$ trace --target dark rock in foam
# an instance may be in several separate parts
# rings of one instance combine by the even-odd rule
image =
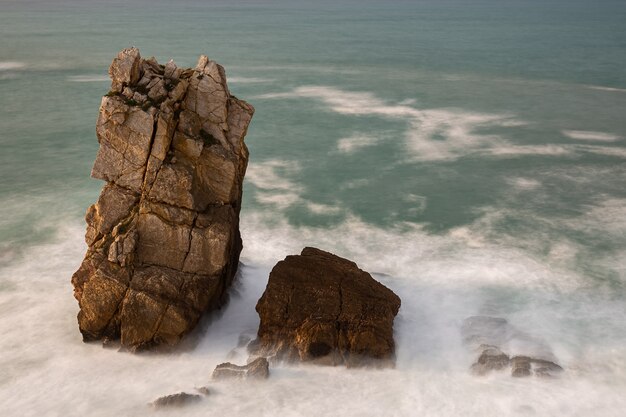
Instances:
[[[540,377],[554,377],[564,370],[556,363],[556,359],[548,345],[543,341],[524,332],[509,324],[507,320],[503,318],[484,316],[474,316],[466,319],[463,324],[461,331],[465,344],[474,350],[480,352],[476,362],[471,365],[471,371],[478,375],[484,375],[494,371],[509,369],[513,377],[525,377],[533,375]]]
[[[137,48],[128,48],[118,54],[109,70],[112,81],[111,91],[102,99],[96,130],[100,146],[91,176],[107,181],[97,202],[88,209],[86,241],[89,246],[83,262],[72,278],[75,296],[79,303],[79,328],[85,340],[120,340],[123,347],[133,350],[159,345],[174,345],[194,327],[203,313],[220,305],[236,271],[242,245],[238,226],[242,192],[242,184],[248,161],[248,152],[244,140],[254,109],[249,104],[230,95],[223,68],[203,55],[194,69],[179,69],[171,60],[164,68],[153,59],[142,59]]]
[[[189,394],[184,392],[180,392],[180,393],[164,396],[157,399],[150,403],[151,406],[157,409],[166,408],[180,407],[195,403],[201,400],[202,396],[194,394]]]

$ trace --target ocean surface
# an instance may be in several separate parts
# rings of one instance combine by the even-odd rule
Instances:
[[[4,416],[153,416],[147,403],[160,396],[207,385],[214,392],[199,404],[171,413],[177,416],[624,416],[626,405],[626,2],[609,0],[237,1],[126,1],[0,0],[0,413]],[[108,89],[107,67],[119,49],[135,45],[144,56],[192,67],[201,53],[225,66],[231,92],[257,108],[246,140],[251,154],[241,215],[244,246],[241,269],[229,303],[218,316],[206,320],[175,354],[132,355],[81,342],[70,278],[84,256],[85,209],[96,200],[103,182],[88,178],[96,152],[95,122],[101,97]],[[265,286],[272,265],[310,244],[351,259],[401,296],[402,307],[396,320],[397,368],[374,370],[279,365],[265,384],[212,383],[209,377],[216,364],[229,360],[245,363],[246,353],[236,347],[240,335],[253,336],[259,323],[254,307]],[[475,314],[506,318],[525,338],[551,352],[566,371],[558,379],[512,378],[505,372],[477,378],[468,371],[477,354],[463,346],[460,330],[464,319]]]

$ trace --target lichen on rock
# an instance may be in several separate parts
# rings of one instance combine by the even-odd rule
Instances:
[[[174,345],[194,327],[203,313],[219,306],[235,274],[242,245],[239,228],[242,185],[248,161],[248,152],[244,139],[254,110],[251,105],[230,95],[223,67],[201,55],[196,68],[178,68],[172,60],[162,67],[154,58],[142,59],[137,48],[126,48],[114,59],[109,70],[112,81],[111,91],[102,98],[96,130],[100,146],[92,171],[92,177],[106,181],[98,201],[86,211],[88,253],[72,279],[74,293],[80,307],[78,317],[79,327],[85,341],[120,339],[122,346],[134,350],[160,345]]]

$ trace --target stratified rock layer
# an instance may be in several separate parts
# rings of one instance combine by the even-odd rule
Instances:
[[[393,322],[401,303],[399,297],[358,267],[354,262],[314,248],[305,248],[300,255],[290,256],[276,265],[271,272],[267,287],[256,307],[260,320],[257,340],[250,344],[251,353],[270,357],[280,360],[291,360],[312,361],[323,364],[357,366],[367,364],[391,364],[394,356]]]
[[[78,322],[85,341],[104,339],[113,340],[120,339],[122,345],[132,350],[163,344],[174,345],[194,327],[202,313],[219,306],[235,274],[242,245],[238,227],[243,182],[248,160],[248,151],[243,141],[254,110],[249,104],[229,94],[223,67],[202,55],[194,69],[180,69],[171,60],[164,67],[151,58],[144,61],[135,47],[120,52],[111,65],[112,90],[102,99],[96,130],[100,146],[92,172],[92,177],[107,181],[97,202],[88,209],[86,240],[89,247],[82,265],[72,278],[74,293],[80,307]]]

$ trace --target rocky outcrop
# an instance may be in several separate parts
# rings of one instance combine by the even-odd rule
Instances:
[[[557,362],[549,346],[539,339],[521,331],[509,324],[507,320],[502,318],[485,316],[474,316],[466,319],[463,324],[462,331],[463,341],[473,350],[479,352],[479,356],[470,368],[473,373],[479,375],[485,375],[493,371],[510,369],[512,377],[524,377],[532,375],[543,377],[554,377],[564,370]]]
[[[271,272],[266,289],[256,307],[260,317],[258,337],[249,347],[251,354],[269,356],[277,360],[311,361],[330,365],[343,364],[350,366],[369,364],[392,364],[394,354],[393,321],[400,307],[399,297],[362,270],[353,262],[315,248],[305,248],[300,255],[289,256],[275,266]]]
[[[203,398],[199,395],[193,394],[189,394],[184,392],[180,392],[180,393],[164,396],[157,399],[150,403],[151,406],[157,409],[165,408],[180,407],[199,402]]]
[[[88,248],[84,261],[72,278],[74,293],[80,307],[78,317],[79,327],[85,341],[105,339],[120,340],[123,346],[133,350],[164,344],[173,345],[194,327],[202,313],[219,306],[235,274],[242,245],[238,227],[243,183],[249,154],[243,140],[254,110],[249,104],[232,96],[227,87],[224,68],[202,55],[194,69],[179,69],[171,60],[163,67],[154,58],[142,59],[137,48],[128,48],[119,53],[108,70],[112,80],[111,91],[102,99],[96,129],[100,146],[92,171],[92,177],[107,181],[97,202],[88,209],[86,240]]]
[[[266,358],[260,357],[241,367],[231,363],[223,363],[218,365],[215,369],[212,375],[212,379],[267,379],[269,376],[269,364]]]

